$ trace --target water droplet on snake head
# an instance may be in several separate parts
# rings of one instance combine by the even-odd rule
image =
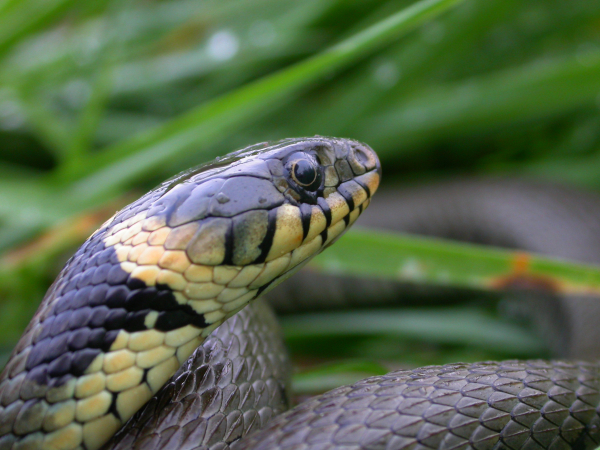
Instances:
[[[230,201],[229,197],[225,194],[223,193],[219,193],[216,197],[217,201],[222,204],[224,204]]]

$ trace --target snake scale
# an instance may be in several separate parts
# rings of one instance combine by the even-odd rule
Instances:
[[[449,365],[394,372],[330,391],[281,414],[288,406],[287,381],[288,372],[273,316],[260,299],[244,306],[286,278],[342,235],[367,206],[380,183],[381,171],[377,156],[368,146],[351,140],[315,137],[255,145],[176,176],[116,214],[88,239],[61,272],[20,340],[0,378],[0,449],[81,449],[116,448],[215,449],[467,449],[537,449],[596,448],[599,439],[600,367],[592,363],[555,361],[515,361]]]

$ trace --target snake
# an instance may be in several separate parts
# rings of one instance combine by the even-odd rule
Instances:
[[[290,409],[289,370],[275,317],[259,296],[268,292],[341,237],[369,205],[381,179],[381,163],[372,148],[355,140],[315,136],[254,145],[179,174],[115,214],[93,234],[64,266],[15,348],[0,378],[0,449],[249,449],[592,449],[600,442],[600,366],[594,362],[554,360],[459,363],[392,372],[335,389]]]

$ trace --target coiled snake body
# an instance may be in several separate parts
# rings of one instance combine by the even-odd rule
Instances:
[[[317,137],[253,146],[173,178],[115,215],[94,234],[70,260],[50,289],[0,377],[0,449],[96,449],[106,445],[115,448],[251,448],[327,449],[512,448],[595,448],[599,439],[600,369],[596,364],[538,361],[447,365],[393,373],[337,389],[269,420],[287,406],[280,344],[273,343],[273,320],[259,300],[219,327],[258,295],[272,288],[341,235],[356,220],[379,185],[380,167],[374,151],[356,141]],[[145,403],[149,402],[110,443],[106,443]],[[155,395],[177,370],[171,382]]]

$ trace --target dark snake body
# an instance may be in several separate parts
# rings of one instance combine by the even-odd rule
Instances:
[[[217,329],[170,381],[109,445],[114,448],[225,449],[233,442],[233,448],[345,449],[496,448],[595,448],[599,439],[599,368],[595,364],[539,361],[447,365],[393,373],[364,380],[352,386],[339,388],[301,405],[269,421],[276,414],[287,407],[286,381],[287,369],[282,358],[282,350],[271,332],[272,320],[261,303],[254,303]],[[32,448],[11,437],[14,431],[0,439],[0,448]],[[256,433],[248,433],[267,424],[265,429]],[[266,322],[255,322],[260,317],[266,317]],[[0,415],[4,427],[7,416]]]
[[[366,145],[351,140],[318,137],[259,144],[233,153],[170,179],[112,217],[82,245],[58,276],[17,345],[0,378],[0,449],[99,449],[142,406],[151,399],[214,329],[257,297],[277,285],[344,233],[366,207],[379,184],[381,170],[376,154]]]

